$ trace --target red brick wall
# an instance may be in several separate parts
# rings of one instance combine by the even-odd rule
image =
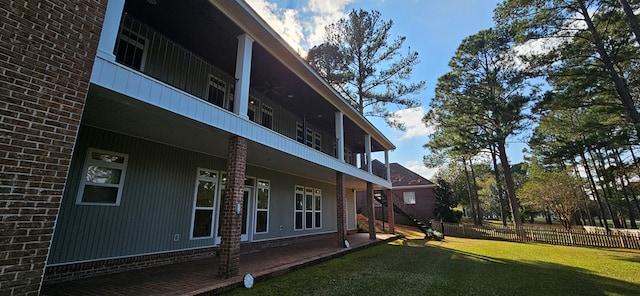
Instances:
[[[75,142],[88,89],[89,81],[107,1],[18,1],[8,0],[0,5],[0,193],[0,285],[1,294],[24,295],[37,295],[40,288],[46,260]]]
[[[232,277],[238,273],[239,258],[240,252],[240,234],[241,236],[242,215],[237,213],[237,204],[243,205],[243,196],[245,177],[247,145],[247,139],[237,136],[230,138],[228,146],[227,171],[227,180],[224,191],[224,200],[222,206],[220,231],[221,241],[219,249],[219,276],[226,278]]]

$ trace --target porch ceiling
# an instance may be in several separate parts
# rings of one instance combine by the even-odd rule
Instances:
[[[83,124],[156,142],[223,158],[227,157],[228,140],[232,135],[221,130],[161,109],[137,100],[95,85],[91,85],[82,120]],[[336,172],[331,169],[265,146],[255,142],[249,141],[248,145],[247,160],[248,165],[266,168],[331,184],[335,184]],[[359,179],[346,175],[346,187],[358,190],[366,190],[366,183]]]
[[[145,1],[125,1],[125,12],[140,20],[208,61],[227,73],[234,75],[238,36],[245,33],[237,25],[208,1],[186,0],[182,1],[158,1],[154,6]],[[325,127],[327,132],[332,133],[335,128],[335,113],[339,109],[320,96],[320,94],[304,81],[286,65],[275,57],[263,46],[257,42],[253,45],[253,52],[250,82],[250,88],[262,93],[291,112],[305,117],[308,122],[318,127]],[[344,128],[345,144],[355,152],[364,152],[364,136],[366,132],[353,121],[345,118]],[[388,144],[382,143],[373,136],[372,141],[372,152],[383,151]]]

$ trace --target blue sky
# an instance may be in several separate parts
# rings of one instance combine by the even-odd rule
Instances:
[[[416,81],[426,80],[426,89],[419,95],[423,107],[413,110],[392,110],[400,113],[408,128],[405,133],[388,127],[382,120],[370,119],[379,130],[396,145],[397,149],[390,153],[390,161],[398,163],[428,178],[432,177],[435,170],[426,168],[421,160],[427,151],[421,147],[426,143],[429,130],[420,120],[427,111],[428,105],[433,96],[437,79],[449,70],[447,65],[458,46],[465,37],[492,26],[493,10],[500,1],[496,0],[459,0],[453,1],[435,0],[258,0],[246,0],[291,46],[303,55],[312,46],[321,43],[325,25],[333,23],[346,15],[351,9],[378,10],[384,20],[393,20],[392,37],[406,36],[405,46],[409,46],[419,53],[421,63],[414,69],[413,77]],[[521,142],[520,136],[509,140],[508,156],[511,163],[522,162],[522,150],[526,145]]]

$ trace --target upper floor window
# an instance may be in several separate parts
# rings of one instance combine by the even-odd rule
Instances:
[[[306,132],[303,124],[297,121],[296,126],[296,140],[299,142],[304,144],[317,150],[322,151],[322,135],[318,132],[315,131],[310,128],[306,128]]]
[[[210,74],[209,79],[209,84],[207,97],[207,101],[219,107],[224,108],[225,101],[226,87],[226,83],[222,81],[216,77]]]
[[[76,203],[79,204],[104,205],[114,205],[116,206],[120,204],[121,196],[124,182],[128,156],[124,154],[89,148],[87,154],[83,169],[83,176],[81,180]]]
[[[262,106],[261,122],[262,126],[272,129],[273,127],[273,108],[264,104]]]
[[[257,115],[258,108],[260,101],[253,97],[250,97],[249,102],[247,113],[248,119],[256,123],[257,117],[256,119]]]
[[[141,71],[143,70],[147,52],[147,40],[141,35],[128,28],[124,27],[120,34],[120,38],[116,47],[116,61],[122,64]]]

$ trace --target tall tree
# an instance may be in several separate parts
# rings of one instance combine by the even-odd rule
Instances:
[[[425,85],[425,81],[411,82],[410,80],[413,69],[419,62],[418,53],[409,48],[405,55],[401,54],[406,37],[401,36],[391,40],[390,31],[393,24],[392,20],[384,21],[378,11],[352,10],[348,17],[326,27],[325,42],[310,49],[307,56],[307,61],[330,83],[363,115],[381,117],[385,119],[387,123],[398,128],[403,128],[402,123],[396,120],[387,105],[394,104],[401,108],[411,108],[419,106],[419,99],[413,96],[420,93]]]
[[[624,20],[624,14],[613,0],[506,0],[496,8],[494,17],[499,26],[512,32],[520,42],[535,40],[540,44],[546,44],[548,48],[532,52],[530,62],[536,66],[542,66],[541,70],[545,71],[564,66],[565,62],[575,59],[591,61],[593,66],[597,67],[599,73],[608,78],[607,84],[597,86],[613,88],[626,117],[633,125],[636,135],[640,135],[640,115],[632,95],[635,75],[630,75],[630,71],[637,71],[638,47],[629,45],[634,42],[628,25]],[[578,44],[582,50],[574,50]]]
[[[430,105],[431,109],[425,118],[426,122],[435,123],[436,131],[431,139],[445,143],[450,142],[438,138],[450,138],[454,136],[461,139],[460,143],[485,149],[492,145],[496,146],[504,177],[506,190],[515,227],[522,226],[518,201],[515,194],[515,187],[506,151],[507,138],[517,134],[527,127],[529,116],[526,111],[537,94],[537,88],[528,83],[526,73],[517,66],[512,53],[513,44],[508,36],[501,31],[490,29],[481,31],[463,40],[449,64],[452,70],[439,79],[435,95]]]
[[[444,222],[459,223],[458,218],[455,214],[453,210],[458,204],[458,201],[455,197],[454,192],[452,186],[448,182],[441,178],[438,178],[436,186],[434,190],[435,194],[435,204],[433,212],[436,217],[443,220]]]

